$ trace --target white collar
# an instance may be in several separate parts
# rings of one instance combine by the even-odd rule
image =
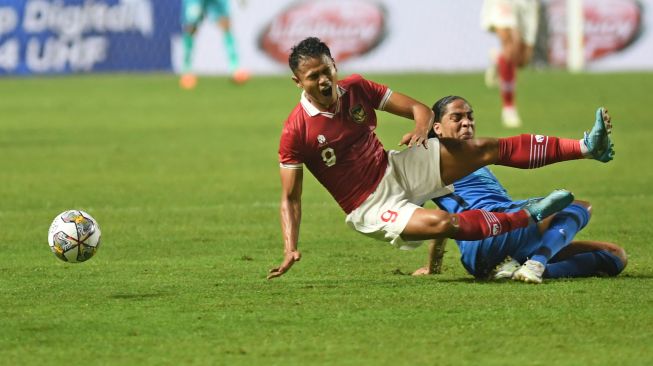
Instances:
[[[335,112],[325,112],[321,111],[310,102],[307,97],[305,91],[302,91],[301,95],[300,102],[305,111],[312,117],[314,117],[320,114],[324,116],[329,118],[333,118],[340,110],[340,98],[345,94],[347,90],[337,85],[337,92],[338,98],[336,102],[336,108]]]

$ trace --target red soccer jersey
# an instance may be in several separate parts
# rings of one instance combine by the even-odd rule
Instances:
[[[300,103],[293,110],[285,122],[280,140],[279,157],[281,168],[300,169],[304,163],[318,181],[328,190],[345,212],[349,213],[362,204],[375,189],[384,175],[387,167],[387,154],[374,132],[377,124],[375,109],[383,110],[392,92],[388,87],[363,79],[360,75],[353,75],[338,82],[338,91],[339,97],[335,113],[321,112],[307,100],[303,92]]]

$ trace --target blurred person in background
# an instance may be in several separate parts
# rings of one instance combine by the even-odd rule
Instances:
[[[625,251],[616,244],[596,241],[572,241],[575,235],[589,223],[592,209],[589,202],[576,200],[569,206],[534,225],[505,233],[501,235],[474,241],[457,240],[463,266],[472,275],[480,279],[510,279],[539,284],[545,278],[583,277],[602,275],[616,276],[626,267],[627,259]],[[453,191],[449,194],[433,199],[437,206],[450,213],[463,212],[470,209],[479,209],[495,212],[509,212],[521,209],[532,200],[513,200],[488,168],[484,167],[453,183]],[[450,138],[465,140],[473,139],[477,130],[472,107],[464,98],[457,96],[448,96],[437,101],[433,106],[436,121],[429,137]],[[446,239],[437,239],[429,243],[429,258],[427,266],[414,271],[414,275],[434,274],[440,272]],[[611,129],[610,117],[606,110],[598,109],[596,117],[598,124],[603,118]]]
[[[607,162],[604,155],[611,156],[612,152],[606,124],[601,120],[584,139],[578,140],[536,135],[524,135],[495,139],[490,138],[469,140],[427,138],[434,119],[433,110],[416,100],[355,74],[339,81],[336,66],[327,45],[311,36],[291,48],[289,63],[294,84],[302,90],[300,100],[283,124],[279,147],[281,190],[280,219],[284,246],[284,258],[281,265],[270,270],[268,279],[284,275],[301,257],[298,247],[304,164],[329,192],[347,215],[345,221],[353,229],[367,236],[390,243],[396,247],[410,249],[422,240],[447,237],[462,240],[476,240],[530,225],[565,207],[573,201],[573,195],[566,191],[555,191],[546,198],[525,206],[516,212],[498,213],[474,210],[451,214],[441,210],[419,207],[427,200],[441,195],[442,188],[488,164],[495,164],[525,169],[535,168],[561,161],[589,158]],[[377,122],[376,109],[415,121],[413,129],[401,137],[400,144],[410,147],[400,152],[386,151],[375,133]]]
[[[516,91],[517,69],[528,65],[532,57],[538,29],[538,22],[539,4],[538,0],[484,0],[481,16],[481,25],[485,30],[496,33],[502,49],[498,52],[491,50],[491,63],[485,74],[485,82],[488,87],[499,87],[502,104],[502,122],[505,127],[514,128],[521,126],[521,119],[518,112],[516,102]]]
[[[248,72],[240,67],[236,41],[231,30],[229,0],[182,0],[182,36],[183,52],[182,75],[180,79],[180,86],[185,89],[193,89],[197,83],[197,77],[192,71],[192,63],[195,35],[202,20],[206,17],[211,21],[217,23],[223,34],[223,40],[228,59],[228,65],[232,80],[236,83],[243,83],[247,81],[249,77]]]

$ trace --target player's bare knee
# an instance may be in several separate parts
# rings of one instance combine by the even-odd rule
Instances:
[[[456,223],[454,220],[454,216],[444,211],[436,210],[435,209],[429,219],[430,219],[428,224],[429,228],[429,232],[433,234],[436,238],[442,238],[446,237],[455,231],[457,227]]]
[[[628,260],[626,251],[622,248],[621,247],[617,247],[612,250],[610,250],[611,253],[616,256],[620,259],[623,265],[623,269],[624,268],[627,266]]]
[[[196,33],[197,27],[194,25],[186,25],[184,31],[185,29],[185,32],[191,35],[194,35]]]
[[[230,30],[230,19],[227,17],[223,17],[218,20],[218,25],[222,31],[226,31],[225,32]]]
[[[518,68],[522,68],[527,67],[531,60],[531,56],[523,52],[518,56],[518,62],[517,60],[516,64]]]

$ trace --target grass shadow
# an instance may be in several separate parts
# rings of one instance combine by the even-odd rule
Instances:
[[[135,300],[142,300],[152,298],[156,298],[163,297],[167,294],[160,292],[156,293],[152,293],[132,294],[120,293],[111,295],[108,297],[114,299]]]

